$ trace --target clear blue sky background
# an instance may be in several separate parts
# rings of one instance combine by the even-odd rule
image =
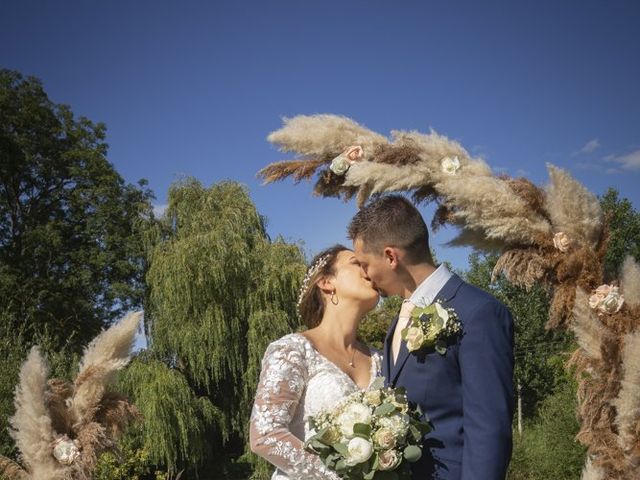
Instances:
[[[637,0],[433,1],[309,1],[162,1],[158,0],[66,1],[0,0],[0,66],[40,77],[53,102],[70,104],[75,113],[108,124],[109,159],[129,182],[147,178],[161,208],[171,181],[189,174],[208,184],[229,178],[246,184],[260,212],[268,217],[270,235],[304,241],[308,255],[345,237],[345,229],[356,205],[311,196],[311,184],[261,186],[254,174],[269,162],[286,158],[264,140],[269,132],[280,127],[282,116],[318,113],[342,113],[379,132],[401,129],[435,130],[460,141],[472,154],[483,156],[497,171],[526,176],[541,185],[547,181],[546,161],[567,169],[598,195],[612,185],[640,208],[640,4]],[[444,230],[433,237],[437,256],[464,270],[469,250],[442,246],[455,232]],[[423,207],[429,221],[433,208]]]

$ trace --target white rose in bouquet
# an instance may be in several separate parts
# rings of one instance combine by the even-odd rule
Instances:
[[[370,458],[373,453],[373,445],[368,441],[359,437],[355,437],[350,440],[347,446],[348,452],[345,460],[348,465],[355,465],[365,462]]]
[[[379,453],[379,469],[382,471],[395,469],[400,463],[401,457],[396,450],[387,450]]]
[[[354,425],[358,423],[365,424],[370,424],[372,417],[372,413],[370,408],[362,404],[357,403],[353,403],[346,406],[342,413],[338,416],[337,421],[340,431],[345,437],[350,438],[354,436]]]
[[[373,406],[377,406],[381,404],[382,402],[382,395],[380,391],[381,390],[374,390],[366,392],[364,397],[366,402],[371,405]]]
[[[421,445],[425,434],[431,430],[430,425],[421,419],[420,411],[409,408],[404,390],[383,387],[384,378],[379,381],[374,381],[372,385],[381,385],[372,390],[355,392],[331,409],[324,410],[311,417],[309,421],[311,429],[317,432],[305,441],[305,448],[319,456],[328,469],[332,470],[341,478],[355,480],[365,478],[377,478],[375,471],[394,471],[391,476],[398,480],[411,478],[411,463],[418,461],[422,453]]]
[[[394,447],[396,443],[396,440],[392,430],[384,427],[379,429],[375,432],[373,436],[373,440],[376,445],[382,449],[386,450]]]
[[[388,428],[393,434],[395,438],[400,439],[404,439],[407,433],[409,425],[409,417],[406,415],[397,413],[387,417],[380,418],[378,422],[381,427]]]

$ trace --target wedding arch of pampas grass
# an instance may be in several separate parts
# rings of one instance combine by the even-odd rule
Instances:
[[[577,437],[588,449],[582,480],[640,479],[640,265],[632,258],[627,258],[618,278],[604,285],[603,264],[608,242],[608,220],[604,217],[597,197],[565,171],[548,164],[549,184],[540,188],[525,178],[496,175],[482,159],[473,157],[458,143],[434,132],[392,131],[390,138],[374,132],[345,117],[333,115],[300,116],[285,119],[283,127],[269,135],[268,140],[285,152],[294,152],[298,158],[272,163],[257,173],[267,184],[290,177],[296,181],[315,180],[314,193],[320,196],[356,199],[359,208],[371,197],[390,192],[410,192],[415,203],[436,202],[437,208],[431,225],[434,230],[446,224],[458,227],[459,235],[449,244],[470,246],[483,250],[497,251],[501,254],[493,273],[494,277],[503,274],[511,283],[528,288],[540,283],[553,293],[547,329],[569,328],[575,335],[579,347],[573,354],[569,363],[575,370],[578,381],[580,431]]]
[[[126,425],[139,417],[136,408],[123,396],[107,389],[115,379],[117,372],[129,362],[136,332],[141,320],[142,312],[130,314],[95,338],[84,351],[75,380],[71,383],[60,379],[49,379],[49,365],[37,346],[32,348],[20,371],[19,382],[15,394],[15,414],[10,420],[11,432],[20,453],[20,464],[0,455],[0,474],[12,480],[91,480],[99,454],[104,451],[116,447],[116,442]]]

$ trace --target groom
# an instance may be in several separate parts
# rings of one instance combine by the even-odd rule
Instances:
[[[409,400],[419,405],[432,423],[433,431],[425,436],[423,456],[412,468],[413,480],[501,480],[505,478],[512,448],[513,376],[513,322],[509,310],[491,295],[465,282],[442,265],[436,267],[430,253],[427,227],[419,212],[406,198],[396,195],[387,195],[370,202],[357,213],[349,225],[349,237],[353,240],[355,254],[364,274],[384,296],[399,295],[405,298],[399,317],[392,323],[385,339],[383,373],[389,386],[406,388]],[[407,325],[412,307],[428,305],[438,299],[444,307],[455,309],[462,330],[447,340],[446,350],[439,353],[427,347],[410,353],[400,333]]]

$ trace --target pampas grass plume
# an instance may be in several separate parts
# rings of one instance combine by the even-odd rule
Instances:
[[[626,302],[633,307],[640,305],[640,266],[632,256],[627,256],[622,266],[621,279],[621,288]]]
[[[17,388],[15,394],[15,404],[16,410],[14,416],[8,419],[12,428],[11,433],[19,449],[33,479],[44,480],[51,480],[65,478],[68,469],[57,462],[51,454],[51,447],[55,437],[51,419],[45,403],[45,396],[49,369],[47,363],[40,353],[38,347],[33,347],[21,369]]]
[[[591,460],[587,459],[584,466],[581,477],[581,480],[605,480],[605,472],[599,467],[593,464]]]
[[[567,172],[548,163],[547,167],[550,177],[550,182],[546,190],[546,209],[556,232],[564,232],[574,239],[584,242],[591,248],[595,248],[599,241],[603,225],[603,214],[597,197],[576,180]]]
[[[638,439],[635,434],[636,426],[640,418],[640,330],[624,336],[624,347],[622,355],[622,362],[623,376],[621,382],[621,388],[617,398],[613,401],[617,411],[616,423],[618,427],[620,442],[624,450],[629,450]]]
[[[593,360],[601,360],[601,347],[603,340],[611,337],[611,334],[594,313],[589,305],[587,294],[581,289],[577,287],[573,311],[573,318],[570,324],[570,328],[574,333],[579,346],[583,349],[587,356]]]
[[[136,334],[143,312],[135,312],[129,314],[121,321],[96,337],[85,350],[83,357],[80,363],[80,370],[75,383],[75,390],[72,400],[72,414],[75,420],[85,417],[87,412],[99,403],[108,384],[112,382],[117,371],[124,367],[129,362],[131,350],[134,344]]]
[[[269,142],[279,145],[281,150],[287,152],[296,152],[306,157],[314,158],[328,156],[337,156],[347,147],[353,145],[362,145],[365,149],[365,154],[369,152],[376,146],[389,143],[386,138],[360,125],[347,117],[325,114],[318,115],[299,115],[292,118],[285,118],[283,127],[271,133],[267,138]]]

